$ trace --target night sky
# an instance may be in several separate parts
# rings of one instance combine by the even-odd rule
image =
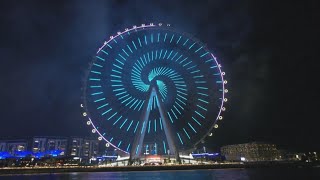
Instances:
[[[169,23],[178,30],[190,33],[208,45],[220,61],[226,74],[229,89],[227,109],[224,119],[219,128],[208,142],[209,147],[218,147],[223,145],[253,141],[263,141],[277,144],[281,148],[297,151],[319,151],[319,102],[317,84],[319,75],[316,60],[317,48],[315,22],[315,3],[302,1],[285,3],[277,1],[234,0],[190,1],[183,0],[165,1],[100,1],[96,0],[92,1],[29,1],[1,0],[0,5],[0,79],[1,83],[0,94],[0,137],[9,136],[90,136],[90,131],[80,114],[81,90],[85,72],[96,51],[108,37],[125,28],[144,23]]]

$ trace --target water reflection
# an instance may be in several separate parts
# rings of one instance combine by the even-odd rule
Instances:
[[[48,174],[28,175],[0,176],[0,178],[5,180],[14,179],[41,180],[45,179],[56,180],[70,180],[68,179],[77,180],[98,180],[102,179],[115,180],[125,179],[132,180],[158,180],[162,179],[169,180],[177,180],[175,179],[184,180],[192,180],[197,179],[195,180],[211,179],[215,180],[228,179],[248,179],[245,170],[241,169],[223,169],[219,170],[197,170],[175,171],[151,171],[129,172],[100,172],[78,173],[72,173]]]
[[[143,180],[158,180],[162,179],[167,180],[224,180],[236,180],[259,179],[320,179],[320,173],[319,168],[312,168],[306,169],[300,168],[290,168],[286,169],[282,168],[272,168],[256,169],[226,169],[204,170],[197,170],[175,171],[151,171],[129,172],[99,172],[77,173],[44,174],[30,175],[20,175],[0,176],[1,180],[21,179],[32,180],[100,180]]]

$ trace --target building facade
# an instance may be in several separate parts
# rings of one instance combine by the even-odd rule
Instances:
[[[83,138],[73,137],[74,138],[70,138],[69,148],[69,152],[68,154],[72,156],[81,156],[82,146]]]
[[[2,152],[6,151],[6,142],[4,141],[0,141],[0,152]]]
[[[8,140],[4,140],[0,141],[1,147],[0,146],[1,151],[4,151],[9,153],[13,155],[14,155],[18,152],[27,151],[28,149],[28,145],[30,144],[28,140],[24,139],[10,139]]]
[[[97,157],[99,152],[99,142],[98,140],[86,138],[72,137],[69,142],[69,155],[72,156],[76,156],[80,157],[87,158]]]
[[[31,149],[33,153],[36,153],[45,152],[46,148],[46,138],[44,137],[34,137],[32,141],[32,147]]]
[[[38,136],[29,138],[21,139],[6,139],[0,140],[0,152],[10,153],[12,156],[16,156],[18,153],[21,157],[22,155],[38,157],[51,156],[74,156],[81,157],[89,159],[93,157],[97,157],[99,152],[99,141],[94,139],[86,138],[78,138],[80,137],[72,138],[62,137],[48,136],[50,137],[44,136]]]
[[[83,141],[82,152],[82,154],[83,152],[82,157],[90,158],[93,157],[97,157],[99,148],[99,141],[97,140],[88,139],[84,139]]]
[[[46,150],[48,151],[52,151],[57,150],[61,151],[60,155],[67,155],[68,141],[68,139],[66,138],[56,137],[58,138],[48,138],[47,141],[47,145]]]
[[[248,162],[257,161],[271,161],[280,160],[281,156],[279,150],[277,150],[276,145],[272,144],[265,143],[259,142],[250,142],[252,143],[237,144],[233,145],[229,145],[221,147],[221,154],[229,161],[244,161]]]

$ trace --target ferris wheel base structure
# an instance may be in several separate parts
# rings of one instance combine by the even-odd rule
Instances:
[[[147,127],[143,125],[148,123],[150,112],[150,108],[153,103],[154,98],[159,109],[159,111],[164,130],[166,138],[169,148],[168,155],[170,156],[171,155],[175,156],[177,163],[181,163],[180,157],[179,155],[179,151],[176,145],[175,144],[174,139],[172,133],[172,129],[169,123],[167,115],[165,109],[163,105],[159,100],[160,95],[158,87],[156,83],[156,81],[153,81],[152,85],[149,90],[149,95],[146,100],[148,103],[145,104],[143,108],[142,115],[140,119],[140,126],[139,128],[141,133],[137,133],[135,136],[132,148],[130,154],[130,159],[128,163],[133,164],[134,160],[139,159],[140,159],[143,146],[144,139]]]

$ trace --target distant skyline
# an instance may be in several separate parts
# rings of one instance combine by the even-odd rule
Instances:
[[[215,53],[227,74],[229,94],[227,108],[223,121],[208,144],[208,148],[254,141],[263,141],[277,144],[281,148],[303,151],[320,151],[320,144],[315,140],[319,139],[318,112],[318,93],[313,84],[317,82],[316,56],[315,25],[313,2],[292,2],[288,3],[275,1],[258,2],[253,0],[231,1],[216,0],[210,1],[125,1],[98,1],[4,1],[0,2],[1,17],[0,44],[1,62],[0,79],[2,83],[0,90],[0,110],[1,114],[0,137],[7,136],[91,136],[90,130],[82,117],[80,108],[83,78],[89,63],[97,50],[106,38],[127,27],[144,23],[169,23],[177,29],[191,34],[206,44]]]

